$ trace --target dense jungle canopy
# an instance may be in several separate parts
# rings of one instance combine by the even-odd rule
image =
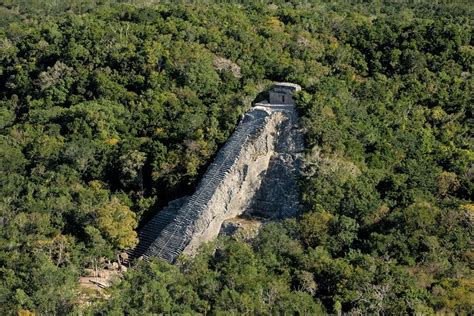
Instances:
[[[35,313],[41,315],[66,314],[131,315],[183,313],[222,314],[312,314],[404,314],[446,312],[466,315],[474,313],[473,242],[474,203],[473,80],[474,61],[473,28],[474,7],[471,1],[345,0],[202,2],[83,0],[0,0],[0,315]],[[135,245],[137,228],[169,201],[192,192],[203,172],[257,95],[275,81],[296,82],[304,88],[296,97],[306,143],[304,175],[299,181],[305,210],[299,217],[266,224],[252,242],[224,237],[204,247],[196,258],[182,258],[175,266],[159,260],[139,263],[103,294],[84,292],[77,283],[84,269]]]

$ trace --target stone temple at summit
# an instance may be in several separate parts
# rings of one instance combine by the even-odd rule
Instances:
[[[277,83],[273,85],[269,92],[269,104],[294,104],[294,101],[292,97],[292,93],[301,90],[301,88],[298,84],[282,82],[281,83]]]

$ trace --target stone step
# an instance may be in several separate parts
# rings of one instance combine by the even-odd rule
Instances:
[[[137,250],[144,251],[145,257],[156,256],[160,256],[170,261],[174,260],[183,250],[191,237],[188,227],[191,226],[205,209],[216,190],[232,169],[235,163],[240,158],[242,146],[246,144],[255,134],[259,130],[268,122],[267,118],[268,114],[259,110],[258,112],[249,112],[235,130],[207,170],[200,183],[195,194],[185,202],[177,212],[166,214],[159,214],[146,225],[140,234],[141,244],[137,246]]]

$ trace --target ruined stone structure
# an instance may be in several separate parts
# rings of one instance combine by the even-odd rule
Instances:
[[[291,83],[277,83],[270,89],[269,94],[269,103],[272,104],[294,104],[294,101],[292,97],[292,93],[296,91],[300,91],[302,89],[299,85]]]
[[[160,257],[172,262],[182,253],[193,255],[202,243],[211,240],[217,236],[224,221],[235,217],[245,212],[265,218],[279,218],[295,214],[299,208],[296,180],[300,154],[303,149],[303,138],[297,124],[297,115],[293,104],[277,104],[259,103],[248,111],[232,135],[220,151],[200,182],[195,193],[191,196],[173,201],[153,218],[139,233],[139,244],[132,253],[132,257]]]

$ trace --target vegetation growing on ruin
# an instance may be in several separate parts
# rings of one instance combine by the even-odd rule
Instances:
[[[326,1],[281,1],[233,4],[160,4],[156,1],[57,1],[1,0],[0,17],[0,315],[32,310],[39,314],[65,314],[80,310],[91,314],[202,313],[289,313],[312,314],[350,312],[396,314],[445,312],[473,314],[472,240],[474,156],[472,139],[473,123],[473,7],[468,1]],[[136,244],[136,226],[172,199],[188,193],[252,100],[272,81],[292,81],[305,89],[296,98],[306,136],[305,176],[300,180],[305,212],[300,217],[266,225],[251,244],[226,238],[207,246],[195,259],[184,259],[174,266],[158,261],[138,264],[110,289],[108,299],[98,298],[86,307],[76,281],[83,269]]]

